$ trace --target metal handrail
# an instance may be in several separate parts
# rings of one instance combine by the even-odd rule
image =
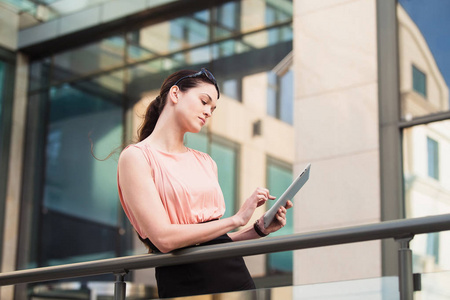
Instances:
[[[5,273],[0,273],[0,286],[23,283],[36,282],[69,278],[112,273],[123,279],[123,275],[132,270],[163,266],[175,265],[228,257],[255,255],[276,252],[311,248],[391,238],[401,242],[402,247],[400,251],[409,249],[409,242],[415,234],[420,234],[450,230],[450,214],[389,221],[378,223],[305,233],[271,237],[258,240],[252,240],[198,247],[191,247],[173,251],[167,254],[147,254],[116,258],[106,259],[94,261],[16,271]],[[409,265],[412,263],[400,261],[400,265]],[[402,274],[407,277],[409,283],[409,274]],[[402,287],[399,291],[402,295]],[[400,299],[411,299],[408,297]]]

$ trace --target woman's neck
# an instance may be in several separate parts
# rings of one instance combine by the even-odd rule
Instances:
[[[151,135],[144,140],[149,143],[153,146],[161,150],[168,152],[174,153],[185,152],[186,148],[184,145],[184,136],[185,132],[180,131],[179,127],[175,126],[174,122],[170,122],[164,117],[160,116],[154,130]]]

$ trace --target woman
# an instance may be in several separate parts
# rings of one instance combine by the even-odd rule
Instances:
[[[220,94],[215,78],[208,70],[202,68],[200,72],[185,70],[175,72],[164,81],[159,95],[148,107],[143,124],[139,131],[139,142],[124,149],[119,157],[118,172],[119,195],[124,210],[141,239],[152,252],[166,253],[179,248],[197,245],[206,245],[258,238],[280,229],[286,222],[286,209],[292,206],[291,202],[281,208],[271,225],[267,228],[262,227],[262,217],[252,226],[227,234],[229,232],[248,223],[256,208],[262,205],[269,199],[274,199],[266,188],[257,188],[245,202],[236,214],[228,218],[220,219],[225,210],[224,200],[218,181],[216,164],[207,154],[185,147],[183,141],[186,132],[198,133],[212,115]],[[181,265],[155,268],[159,295],[161,298],[254,289],[254,284],[242,257]]]

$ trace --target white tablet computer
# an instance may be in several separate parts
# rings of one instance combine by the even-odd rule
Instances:
[[[299,191],[309,178],[311,164],[308,164],[303,171],[292,183],[282,195],[278,199],[275,203],[264,215],[264,228],[267,228],[272,221],[276,214],[279,208],[286,205],[287,200],[292,200],[296,193]]]

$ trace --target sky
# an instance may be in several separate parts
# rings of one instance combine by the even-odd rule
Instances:
[[[408,13],[411,18],[416,24],[422,33],[424,37],[447,84],[447,86],[450,86],[450,0],[399,0],[399,2]]]

